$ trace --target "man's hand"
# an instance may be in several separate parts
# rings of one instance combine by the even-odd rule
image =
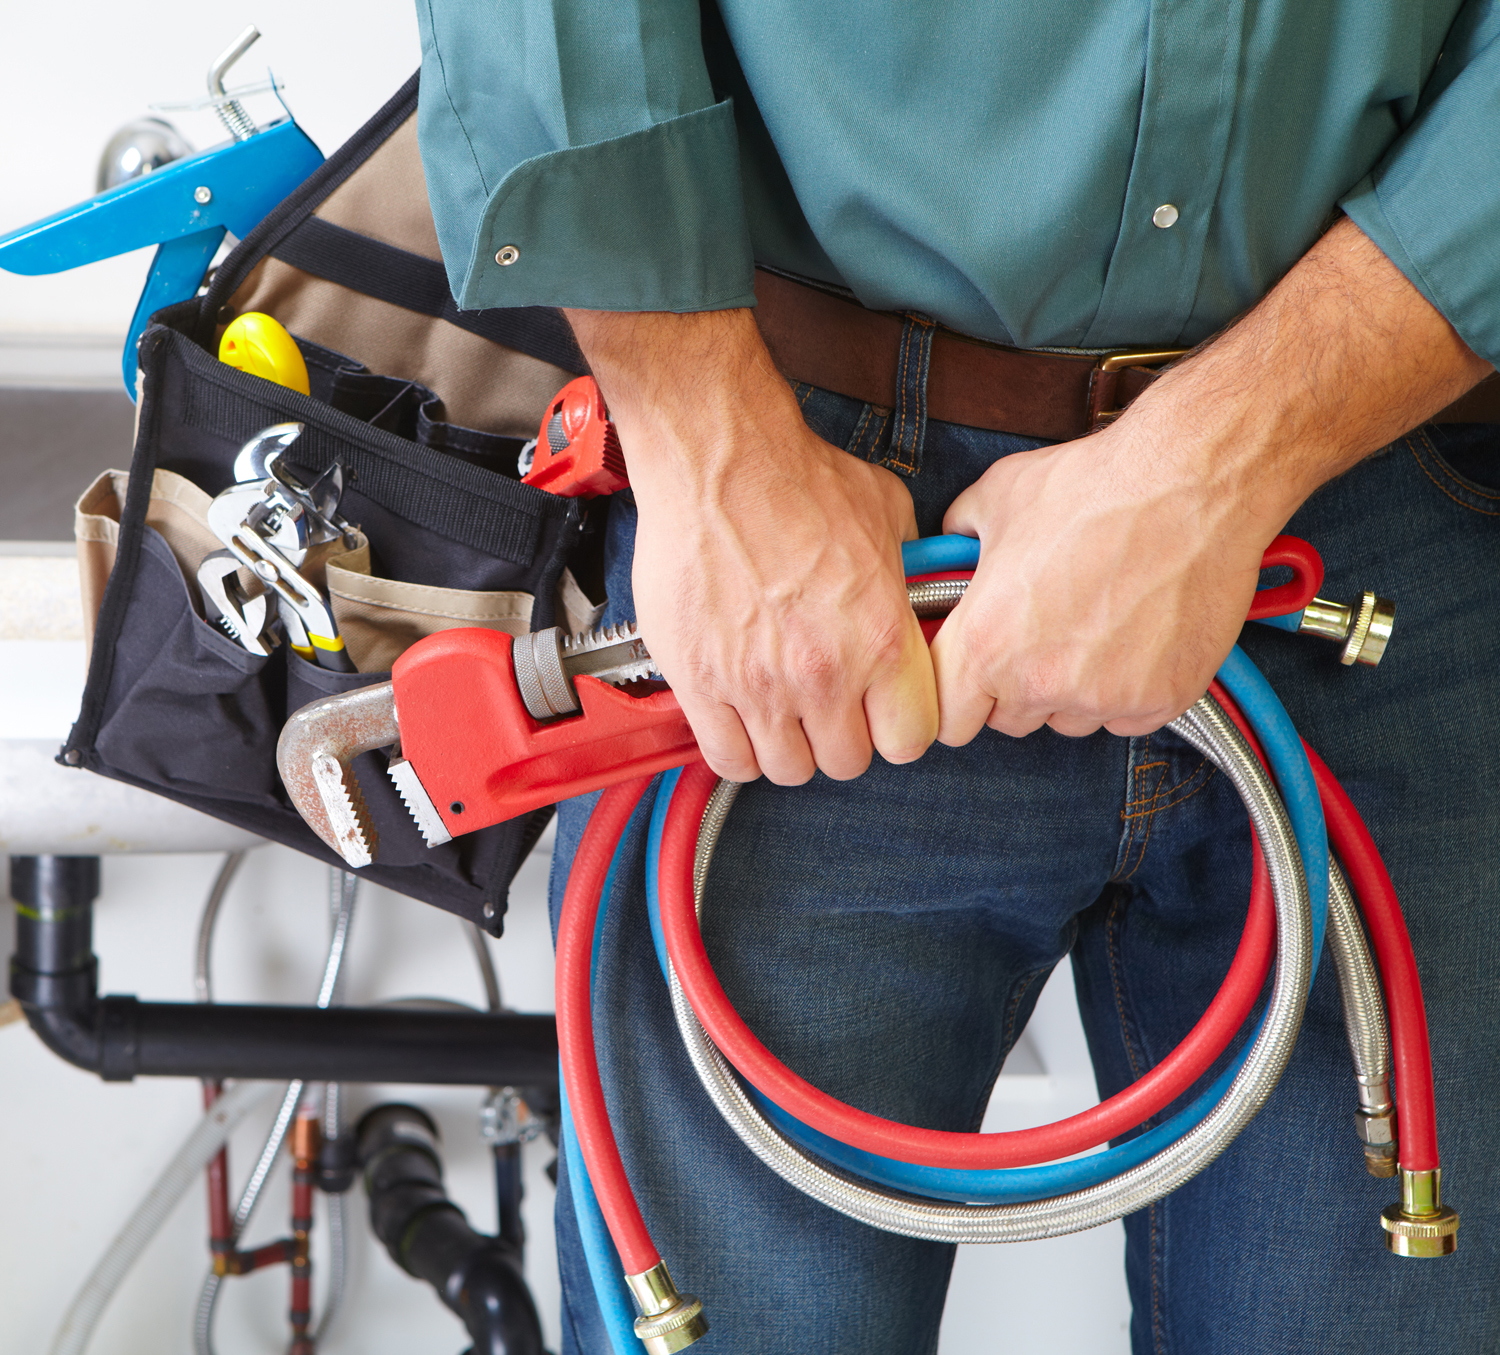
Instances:
[[[1063,734],[1150,732],[1178,716],[1201,694],[1236,639],[1251,599],[1262,552],[1312,490],[1456,399],[1492,370],[1358,228],[1342,219],[1247,318],[1161,377],[1113,425],[1085,439],[1003,459],[952,504],[944,529],[979,537],[982,557],[972,585],[932,646],[942,710],[941,742],[966,744],[985,724],[1018,737],[1047,723]]]
[[[818,769],[839,780],[860,775],[877,749],[889,762],[913,761],[931,744],[938,726],[932,663],[906,596],[899,545],[916,534],[910,495],[895,475],[849,456],[811,434],[785,380],[775,370],[748,310],[687,315],[567,312],[619,431],[639,514],[632,580],[638,623],[715,773],[742,782],[764,774],[779,785],[804,783]]]

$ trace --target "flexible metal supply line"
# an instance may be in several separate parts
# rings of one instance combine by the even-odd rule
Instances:
[[[1394,1105],[1391,1100],[1392,1036],[1380,976],[1349,880],[1335,857],[1328,854],[1328,949],[1332,950],[1350,1055],[1355,1063],[1355,1081],[1362,1115],[1361,1136],[1365,1141],[1365,1162],[1376,1177],[1395,1174]],[[1353,809],[1344,790],[1305,741],[1302,745],[1316,783],[1331,836],[1336,840],[1342,828],[1348,846]],[[1259,758],[1266,762],[1256,733],[1225,687],[1217,679],[1208,687]],[[1362,861],[1356,858],[1355,867],[1364,866],[1371,892],[1364,903],[1374,925],[1381,921],[1379,881],[1369,880],[1374,842]],[[1383,1149],[1366,1136],[1371,1122],[1379,1119],[1390,1126],[1391,1143]],[[1386,891],[1386,928],[1401,914],[1392,890]],[[1423,1101],[1425,1089],[1420,1082],[1408,1090],[1413,1101]],[[1398,948],[1407,956],[1409,943]]]
[[[1350,887],[1338,862],[1330,861],[1329,919],[1326,940],[1336,968],[1347,1037],[1354,1066],[1361,1109],[1371,1114],[1388,1114],[1392,1108],[1389,1083],[1392,1053],[1385,1006],[1376,968]]]
[[[1362,1110],[1373,1115],[1390,1114],[1392,1107],[1389,1084],[1392,1055],[1386,1010],[1377,969],[1347,879],[1337,861],[1330,861],[1328,926],[1326,936],[1338,979],[1346,1035],[1354,1068],[1357,1096]],[[720,782],[706,808],[693,868],[693,889],[700,913],[712,852],[738,787],[733,782]]]
[[[1289,1061],[1303,1013],[1312,967],[1312,920],[1301,860],[1285,809],[1246,742],[1217,704],[1205,697],[1169,727],[1216,762],[1244,800],[1265,851],[1277,912],[1278,956],[1267,1015],[1244,1064],[1222,1101],[1186,1135],[1147,1161],[1096,1187],[1026,1204],[979,1206],[940,1203],[868,1186],[823,1165],[788,1140],[765,1120],[698,1022],[670,964],[669,983],[674,1011],[692,1064],[719,1111],[756,1156],[789,1183],[836,1211],[883,1230],[928,1240],[969,1243],[1022,1241],[1062,1235],[1102,1224],[1139,1209],[1173,1191],[1213,1162],[1263,1105]],[[711,854],[738,787],[721,781],[704,815],[693,874],[699,908]]]
[[[316,1006],[323,1010],[333,1004],[343,986],[343,962],[360,882],[359,877],[332,866],[329,873],[332,932]],[[254,1213],[302,1097],[305,1081],[296,1078],[286,1084],[282,1101],[255,1166],[243,1190],[233,1218],[231,1240],[236,1246]],[[345,1279],[345,1239],[343,1197],[339,1195],[329,1217],[337,1213],[337,1224],[330,1228],[331,1269],[328,1297],[317,1335],[322,1337],[342,1302]],[[193,1327],[194,1355],[214,1355],[213,1328],[218,1298],[224,1278],[210,1271],[204,1279],[195,1311]],[[211,992],[207,963],[214,923],[223,891],[217,882],[199,934],[199,959],[200,991]],[[327,1084],[334,1101],[325,1110],[331,1124],[337,1124],[338,1084]]]

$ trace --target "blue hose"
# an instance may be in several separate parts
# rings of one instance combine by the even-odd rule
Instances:
[[[981,546],[978,539],[956,535],[942,535],[905,542],[902,546],[903,568],[906,576],[943,572],[971,570],[977,567]]]
[[[886,1187],[926,1197],[981,1204],[1022,1203],[1094,1186],[1143,1162],[1202,1121],[1224,1095],[1248,1055],[1253,1036],[1235,1060],[1205,1092],[1163,1124],[1123,1144],[1066,1162],[1019,1168],[974,1171],[931,1167],[872,1154],[830,1138],[790,1115],[751,1086],[746,1089],[765,1114],[790,1140],[835,1165]],[[1308,877],[1313,925],[1313,974],[1320,956],[1326,923],[1328,852],[1321,802],[1299,737],[1275,693],[1247,657],[1236,647],[1218,674],[1260,736],[1285,801]],[[949,535],[904,544],[902,557],[908,574],[970,569],[977,563],[979,542]],[[653,812],[647,850],[647,898],[653,942],[665,976],[667,956],[660,920],[658,887],[660,848],[668,807],[681,773],[669,773]]]
[[[1296,611],[1278,616],[1273,616],[1255,619],[1256,623],[1296,634],[1300,629],[1304,615],[1304,610],[1300,609]]]
[[[624,1269],[595,1195],[570,1111],[565,1085],[560,1075],[560,1115],[564,1155],[567,1163],[575,1217],[593,1287],[615,1355],[634,1355],[641,1348],[634,1332],[634,1304],[623,1281]],[[623,868],[624,846],[629,834],[629,824],[615,849],[602,891],[591,953],[590,989],[594,988],[606,918],[618,872]],[[648,789],[642,804],[653,802],[656,787]]]
[[[565,1088],[560,1077],[561,1136],[571,1190],[574,1214],[592,1284],[614,1355],[636,1355],[641,1346],[634,1334],[633,1305],[623,1283],[623,1267],[610,1235],[592,1186],[577,1137]]]
[[[977,539],[947,534],[903,543],[902,550],[904,571],[907,576],[944,572],[958,572],[976,568],[979,560],[979,543]],[[1303,608],[1283,615],[1255,619],[1259,624],[1293,633],[1298,633],[1304,616]]]

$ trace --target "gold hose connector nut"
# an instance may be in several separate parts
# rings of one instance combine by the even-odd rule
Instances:
[[[1398,1255],[1410,1257],[1436,1257],[1453,1254],[1456,1250],[1460,1219],[1457,1212],[1441,1203],[1441,1170],[1413,1171],[1402,1169],[1402,1201],[1382,1211],[1381,1220],[1389,1250]]]
[[[695,1296],[679,1294],[663,1261],[655,1266],[640,1274],[628,1274],[624,1277],[643,1315],[634,1322],[634,1332],[650,1355],[671,1355],[692,1345],[708,1332],[709,1325],[701,1303]]]
[[[1393,632],[1395,603],[1366,590],[1357,606],[1348,606],[1315,597],[1304,611],[1298,633],[1319,636],[1339,643],[1343,646],[1339,661],[1345,665],[1357,663],[1373,667],[1380,663]]]
[[[1377,666],[1384,654],[1393,630],[1395,606],[1393,602],[1367,591],[1362,594],[1361,602],[1341,655],[1341,663],[1347,666],[1356,662],[1369,666]]]

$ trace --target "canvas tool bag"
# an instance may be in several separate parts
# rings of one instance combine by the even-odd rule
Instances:
[[[561,314],[545,309],[458,312],[441,263],[417,147],[417,77],[244,239],[215,271],[205,293],[156,313],[140,344],[136,436],[131,469],[102,475],[79,501],[77,528],[91,656],[83,705],[60,760],[158,793],[336,865],[338,860],[303,823],[283,789],[275,765],[276,741],[288,714],[317,697],[387,680],[393,659],[422,636],[456,626],[481,626],[517,634],[557,624],[585,628],[598,616],[585,587],[608,502],[559,498],[519,483],[516,456],[558,388],[586,369]],[[221,544],[206,525],[207,504],[231,483],[235,454],[259,429],[293,419],[306,426],[285,457],[305,480],[339,462],[346,486],[339,514],[360,528],[357,549],[329,560],[320,574],[357,673],[334,673],[301,658],[284,643],[258,658],[205,618],[196,582],[197,565]],[[545,809],[428,850],[375,753],[356,764],[380,837],[380,860],[362,875],[500,931],[508,885],[552,813]],[[218,340],[229,320],[249,310],[270,313],[296,337],[308,365],[309,396],[219,363]]]

